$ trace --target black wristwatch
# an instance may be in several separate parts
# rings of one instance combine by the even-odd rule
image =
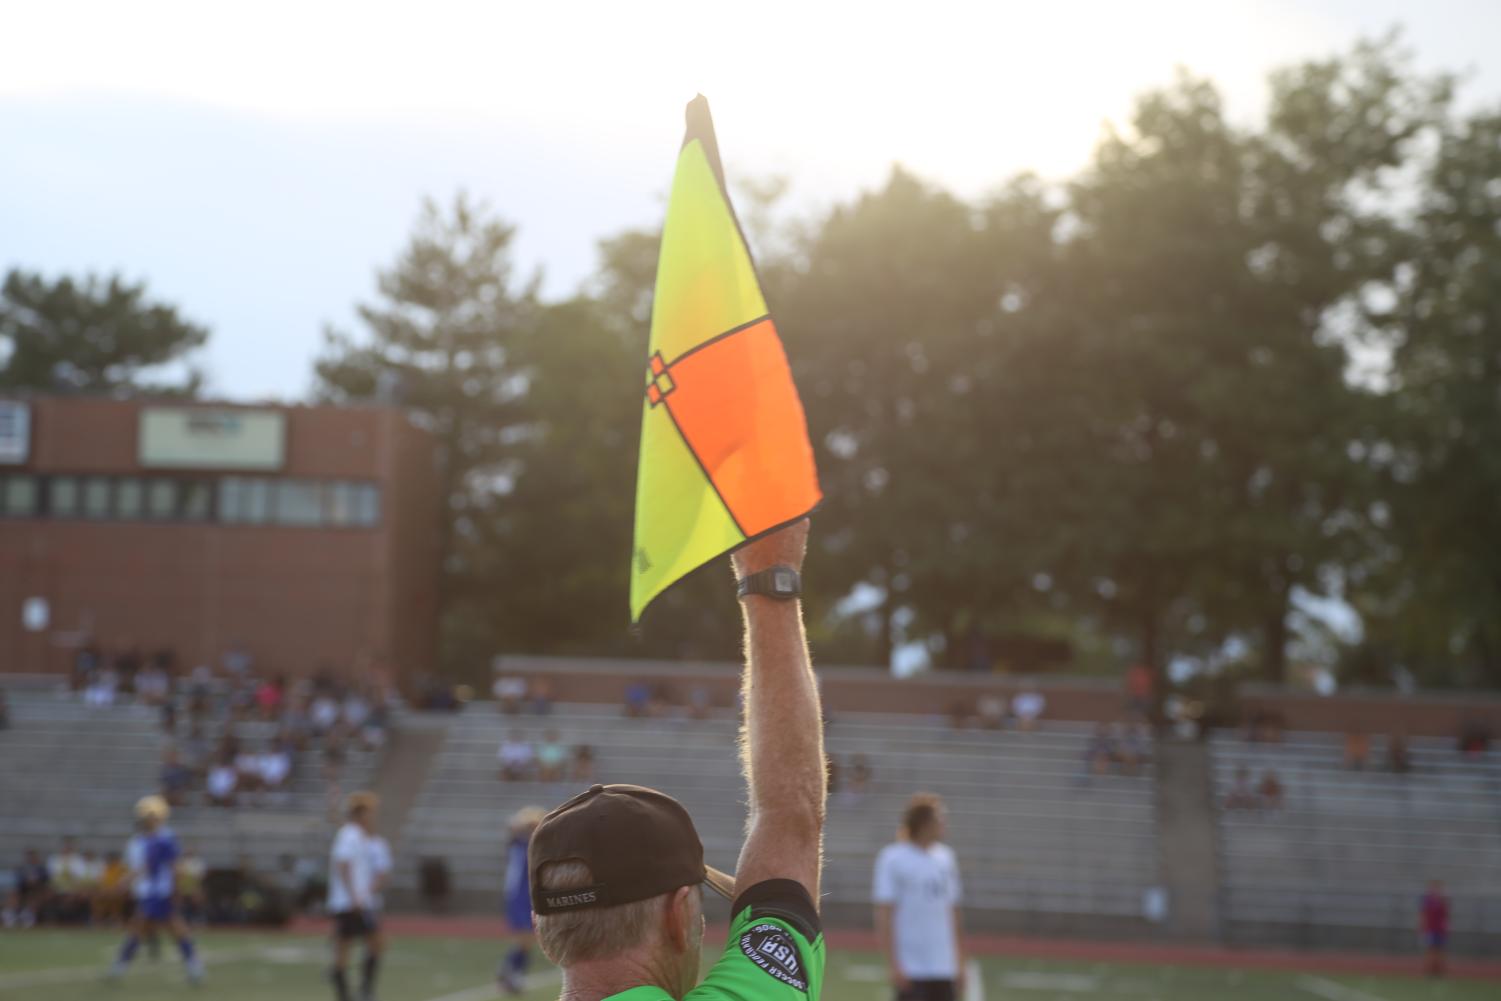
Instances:
[[[760,595],[779,600],[791,600],[800,596],[802,592],[801,575],[795,568],[785,565],[777,565],[749,575],[740,580],[737,591],[738,596],[742,598],[751,595]]]

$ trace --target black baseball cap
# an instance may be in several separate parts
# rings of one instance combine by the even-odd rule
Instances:
[[[700,882],[730,900],[735,896],[734,877],[705,865],[702,844],[688,812],[675,798],[656,790],[629,784],[596,785],[548,813],[531,836],[528,860],[532,909],[539,915],[632,903]],[[589,886],[544,891],[538,877],[543,865],[571,861],[587,864],[595,882]]]

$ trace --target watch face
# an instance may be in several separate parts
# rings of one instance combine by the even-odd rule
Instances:
[[[776,593],[790,595],[796,592],[796,585],[795,574],[789,570],[778,570],[773,573],[773,588]]]

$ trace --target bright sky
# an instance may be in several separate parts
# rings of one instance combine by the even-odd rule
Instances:
[[[1290,60],[1327,54],[1400,22],[1423,67],[1472,71],[1469,102],[1501,97],[1501,5],[1487,0],[1257,0],[982,2],[631,2],[185,3],[0,0],[0,265],[73,272],[121,270],[214,331],[204,361],[214,393],[239,398],[302,396],[325,321],[352,326],[352,303],[371,294],[374,270],[395,258],[424,194],[446,197],[463,186],[518,224],[521,264],[544,268],[548,293],[566,295],[593,270],[595,240],[629,226],[655,226],[682,128],[682,106],[699,90],[711,100],[729,175],[790,175],[796,207],[812,211],[881,181],[894,161],[966,195],[980,194],[1022,168],[1061,178],[1084,164],[1105,120],[1122,120],[1136,92],[1168,82],[1177,64],[1218,80],[1236,117],[1251,119],[1263,109],[1265,71]]]

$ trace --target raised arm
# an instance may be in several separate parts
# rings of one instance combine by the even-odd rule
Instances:
[[[795,879],[818,903],[826,787],[825,763],[818,689],[810,664],[799,601],[752,595],[742,599],[746,667],[743,673],[744,717],[741,739],[741,760],[750,795],[747,836],[736,871],[737,885],[741,891],[767,879]],[[780,564],[801,570],[809,525],[805,519],[754,542],[733,554],[737,578]]]

